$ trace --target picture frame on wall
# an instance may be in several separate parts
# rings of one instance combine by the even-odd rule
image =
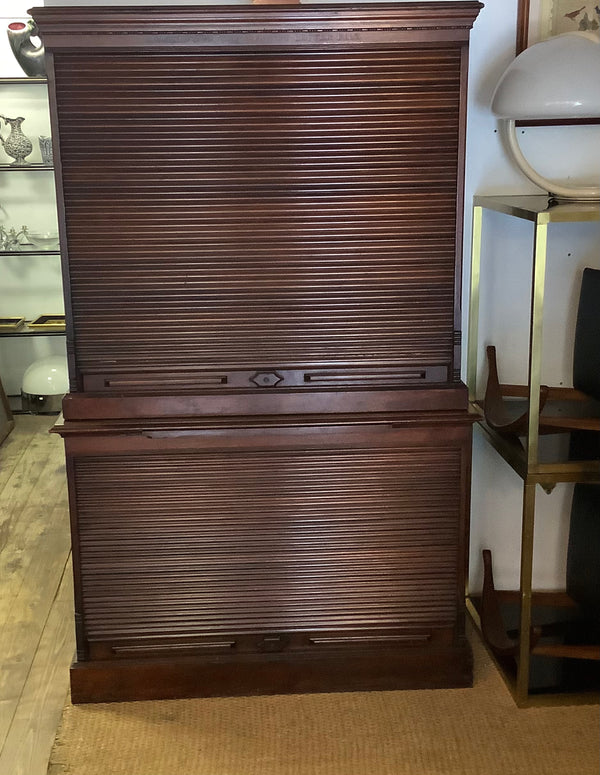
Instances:
[[[600,32],[600,0],[534,0],[519,0],[517,26],[517,54],[529,46],[553,36],[567,32],[578,31]]]

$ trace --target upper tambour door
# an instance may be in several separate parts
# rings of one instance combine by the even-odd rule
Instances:
[[[274,373],[280,386],[310,389],[318,385],[447,383],[456,380],[457,254],[460,206],[464,93],[464,42],[387,44],[376,45],[227,47],[217,51],[199,46],[147,50],[57,51],[54,55],[55,100],[70,285],[71,346],[78,390],[140,389],[140,379],[156,386],[163,378],[174,392],[204,385],[220,389],[251,387],[257,370]]]

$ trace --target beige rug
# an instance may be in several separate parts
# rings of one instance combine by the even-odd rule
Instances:
[[[599,775],[599,707],[588,706],[517,709],[488,656],[475,637],[476,676],[474,689],[207,699],[67,706],[52,755],[49,773],[75,775]]]

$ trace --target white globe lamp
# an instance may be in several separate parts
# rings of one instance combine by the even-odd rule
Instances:
[[[23,410],[35,414],[52,414],[61,412],[62,399],[69,389],[69,382],[66,356],[51,356],[37,360],[27,368],[23,377],[21,396]]]
[[[526,49],[511,63],[498,83],[492,99],[492,112],[500,118],[500,128],[510,154],[521,172],[534,183],[557,198],[580,200],[600,200],[600,184],[592,186],[580,186],[552,181],[537,172],[526,159],[517,140],[516,121],[547,121],[566,122],[576,119],[600,119],[600,36],[589,32],[572,32],[549,38]]]

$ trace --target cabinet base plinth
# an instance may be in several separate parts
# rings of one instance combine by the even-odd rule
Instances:
[[[472,654],[467,641],[460,646],[424,651],[401,649],[392,654],[365,652],[359,655],[335,654],[306,657],[257,656],[249,658],[207,660],[197,658],[96,661],[75,663],[71,669],[71,698],[73,703],[102,702],[208,697],[354,691],[369,691],[468,687],[472,685]]]

